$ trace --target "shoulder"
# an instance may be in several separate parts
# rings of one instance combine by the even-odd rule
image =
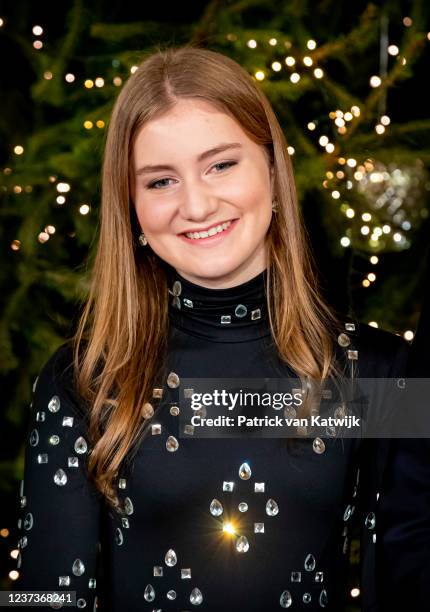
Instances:
[[[347,349],[356,351],[357,369],[357,375],[361,377],[391,377],[404,376],[410,349],[410,344],[401,336],[395,333],[363,323],[351,318],[346,317],[343,332],[348,338],[350,343]]]
[[[71,407],[75,408],[75,412],[81,412],[81,402],[76,391],[74,372],[73,353],[73,347],[72,342],[68,340],[58,347],[54,352],[50,354],[42,365],[36,378],[33,384],[34,402],[39,403],[49,403],[56,395],[57,399],[53,402],[60,400],[61,403],[66,403]]]

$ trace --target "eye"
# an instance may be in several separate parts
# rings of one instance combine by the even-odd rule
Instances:
[[[147,185],[148,190],[149,189],[159,189],[158,185],[164,181],[174,180],[169,178],[164,178],[152,182]],[[221,166],[226,166],[227,168],[226,169],[237,164],[237,162],[235,161],[228,161],[224,162],[219,162],[215,164],[211,167],[214,168]],[[160,188],[164,188],[162,184]]]

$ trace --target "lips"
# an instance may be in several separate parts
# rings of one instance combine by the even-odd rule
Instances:
[[[192,229],[187,230],[181,233],[180,235],[185,235],[188,233],[193,233],[197,232],[197,233],[210,230],[211,228],[216,227],[223,224],[224,223],[232,222],[236,219],[228,219],[213,224],[204,228]]]

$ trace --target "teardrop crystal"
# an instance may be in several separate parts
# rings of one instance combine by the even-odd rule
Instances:
[[[365,525],[368,529],[372,529],[375,527],[376,523],[376,518],[374,513],[372,512],[370,512],[366,517],[365,521]]]
[[[244,553],[248,551],[249,549],[249,544],[248,540],[245,536],[241,536],[237,539],[236,544],[236,548],[239,553]]]
[[[169,436],[166,441],[166,449],[170,452],[174,452],[178,449],[179,445],[179,443],[177,439],[173,436]]]
[[[72,566],[72,571],[75,576],[81,576],[85,571],[85,566],[83,562],[78,558],[74,561],[74,562]]]
[[[290,592],[286,590],[282,592],[280,599],[280,604],[282,608],[289,608],[292,604],[292,598]]]
[[[325,589],[323,589],[320,594],[319,599],[319,603],[321,607],[326,607],[328,603],[328,598],[327,593]]]
[[[173,549],[169,549],[166,554],[165,557],[165,562],[167,566],[173,567],[177,562],[177,556],[174,550]]]
[[[277,515],[279,511],[279,507],[276,501],[272,499],[269,499],[266,504],[266,511],[267,515],[272,516],[273,516]]]
[[[133,504],[131,499],[128,497],[127,496],[124,500],[124,509],[126,514],[129,515],[133,514],[134,510]]]
[[[315,569],[316,563],[315,557],[311,554],[308,554],[305,560],[304,564],[304,568],[308,571],[312,571]]]
[[[323,440],[320,438],[318,437],[314,439],[313,444],[313,449],[317,454],[321,454],[324,453],[325,449],[325,444]]]
[[[199,588],[195,587],[191,592],[190,596],[190,600],[191,604],[195,605],[199,605],[203,602],[203,597],[202,593]]]
[[[251,476],[252,472],[250,467],[248,463],[245,462],[240,466],[239,471],[239,477],[243,480],[248,480]]]
[[[30,435],[29,440],[31,446],[35,446],[38,444],[39,440],[38,430],[37,429],[33,429]]]
[[[66,484],[67,482],[67,476],[63,469],[59,468],[55,473],[54,476],[54,481],[56,485],[62,486]]]
[[[144,599],[149,602],[150,602],[154,601],[155,597],[155,591],[152,585],[150,584],[148,584],[145,589],[144,592]]]
[[[76,453],[81,454],[85,453],[87,450],[87,443],[85,439],[81,436],[76,439],[76,440],[74,444],[74,448]]]
[[[25,530],[30,530],[33,526],[33,516],[31,512],[29,512],[25,517],[23,522],[23,526]]]
[[[51,399],[48,404],[48,408],[51,412],[56,413],[60,409],[61,401],[60,403],[60,398],[56,395],[54,395]]]
[[[213,499],[210,505],[210,511],[213,516],[220,516],[223,512],[223,507],[221,503],[216,499]]]

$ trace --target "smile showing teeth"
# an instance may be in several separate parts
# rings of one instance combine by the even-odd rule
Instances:
[[[222,224],[213,227],[206,231],[198,232],[192,232],[184,234],[189,238],[194,239],[207,238],[208,236],[212,236],[225,230],[231,225],[231,220]]]

